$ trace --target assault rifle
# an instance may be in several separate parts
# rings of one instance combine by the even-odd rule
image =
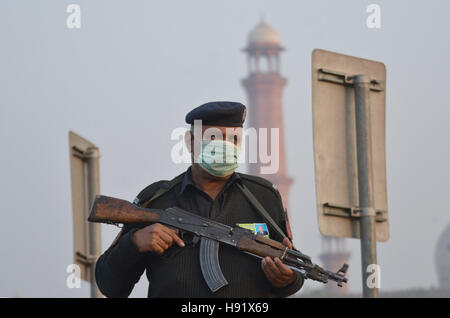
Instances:
[[[342,287],[342,284],[347,282],[345,275],[349,265],[345,264],[335,273],[328,271],[313,263],[310,257],[295,249],[290,249],[281,243],[254,233],[250,230],[238,227],[232,227],[194,214],[177,207],[171,207],[164,210],[158,209],[141,208],[127,201],[105,196],[97,196],[92,206],[88,221],[93,222],[112,224],[145,224],[160,223],[179,230],[181,234],[188,233],[200,241],[200,265],[205,280],[210,289],[214,293],[228,284],[221,271],[218,256],[219,242],[236,247],[238,250],[261,259],[268,256],[273,258],[278,257],[286,265],[293,270],[301,273],[304,278],[326,283],[330,280],[337,282],[338,286]]]

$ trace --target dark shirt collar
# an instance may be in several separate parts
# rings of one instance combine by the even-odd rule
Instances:
[[[183,180],[181,184],[179,195],[183,194],[188,186],[190,186],[197,188],[192,178],[191,169],[191,167],[189,167],[186,172],[183,178]],[[227,180],[227,182],[224,187],[224,190],[233,184],[237,181],[241,179],[238,173],[234,172],[231,177]]]

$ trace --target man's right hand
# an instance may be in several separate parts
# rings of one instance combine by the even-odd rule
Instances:
[[[138,248],[139,252],[154,252],[160,255],[164,253],[170,246],[172,246],[173,242],[177,243],[180,247],[184,247],[185,245],[182,239],[177,235],[178,231],[167,227],[159,223],[155,223],[134,232],[132,238],[133,241]]]

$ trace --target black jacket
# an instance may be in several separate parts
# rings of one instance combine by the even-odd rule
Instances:
[[[298,272],[295,282],[285,288],[275,288],[270,285],[261,268],[261,261],[257,258],[244,254],[233,247],[221,244],[219,251],[219,259],[222,272],[230,284],[215,294],[211,293],[203,278],[199,262],[199,244],[194,246],[188,245],[182,248],[174,245],[161,255],[153,253],[140,253],[130,237],[139,227],[125,226],[122,231],[120,238],[106,251],[101,255],[96,264],[96,281],[102,293],[107,297],[128,297],[137,282],[145,270],[149,282],[148,297],[286,297],[298,291],[303,286],[303,278]],[[154,208],[167,208],[175,205],[194,213],[188,199],[180,195],[185,173],[170,181],[160,181],[149,186],[140,193],[134,202],[139,205]],[[221,212],[214,220],[234,227],[238,223],[266,223],[234,183],[227,188],[226,196],[221,205]],[[235,182],[242,182],[253,194],[271,215],[280,228],[285,229],[285,216],[280,194],[270,182],[261,178],[244,174],[236,173]],[[270,238],[281,241],[281,236],[268,224]],[[165,188],[166,192],[150,202],[148,202],[161,188]]]

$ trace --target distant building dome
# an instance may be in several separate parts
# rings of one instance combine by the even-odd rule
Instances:
[[[248,39],[248,47],[269,46],[273,46],[280,47],[280,38],[277,32],[263,20],[249,33]]]
[[[450,289],[450,223],[440,236],[436,246],[435,256],[435,260],[436,266],[439,282],[440,288]]]

